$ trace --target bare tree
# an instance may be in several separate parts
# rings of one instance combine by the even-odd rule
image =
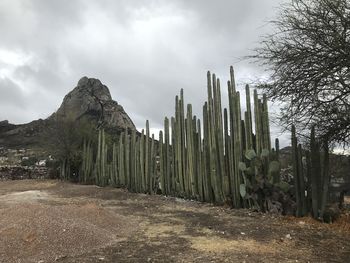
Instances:
[[[350,141],[350,0],[292,0],[287,4],[282,6],[278,18],[272,22],[276,32],[267,35],[262,38],[260,45],[251,57],[257,60],[265,66],[270,77],[267,81],[258,83],[271,99],[284,102],[280,117],[282,124],[288,129],[293,122],[299,130],[309,134],[310,127],[315,125],[318,135],[330,142],[339,143],[349,147]]]

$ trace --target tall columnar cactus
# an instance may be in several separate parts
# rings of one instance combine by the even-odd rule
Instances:
[[[279,144],[279,140],[277,137],[275,140],[275,145],[276,159],[279,160],[280,150]]]
[[[169,195],[171,192],[171,186],[175,183],[171,181],[171,157],[170,146],[169,127],[169,119],[166,117],[164,121],[164,169],[164,194]]]
[[[305,185],[303,171],[302,160],[301,151],[301,147],[298,147],[298,141],[297,143],[296,133],[294,125],[292,125],[292,153],[293,171],[294,183],[296,200],[297,206],[297,210],[296,215],[299,216],[304,216],[306,212]]]
[[[305,175],[304,168],[304,167],[302,159],[302,153],[303,155],[301,144],[298,144],[297,154],[298,160],[298,181],[300,190],[301,202],[301,215],[306,215],[308,209],[307,204],[307,200],[305,195],[306,191],[305,182],[305,178],[304,173]]]
[[[192,194],[192,195],[194,199],[198,199],[199,198],[198,187],[198,165],[197,167],[198,159],[198,154],[197,156],[198,148],[198,143],[197,136],[198,138],[197,125],[197,117],[194,115],[191,121],[192,123],[192,130],[191,128],[192,137],[193,143],[192,141],[193,147],[193,185],[194,191]]]
[[[184,100],[184,90],[182,89],[180,90],[179,111],[180,116],[179,121],[179,132],[180,150],[179,154],[181,157],[179,161],[181,161],[181,166],[182,172],[181,170],[182,177],[183,191],[185,194],[188,190],[186,187],[185,179],[186,167],[186,159],[185,132],[185,125]]]
[[[177,169],[178,167],[176,162],[177,158],[177,151],[176,135],[177,127],[175,117],[171,117],[171,145],[170,149],[171,155],[171,165],[170,170],[171,168],[170,192],[171,194],[175,195],[175,193],[180,192],[180,186],[178,174]]]
[[[187,154],[186,157],[187,161],[186,166],[186,175],[187,179],[186,181],[187,191],[187,195],[188,197],[192,197],[195,195],[196,191],[195,187],[194,174],[194,144],[192,122],[192,105],[188,103],[187,108],[186,129]]]
[[[124,153],[125,157],[124,162],[124,167],[125,175],[124,173],[125,180],[125,184],[128,188],[130,185],[130,138],[127,130],[125,130],[124,135]]]
[[[145,152],[146,154],[145,145],[146,145],[145,138],[145,133],[144,129],[142,129],[140,141],[140,178],[140,192],[145,193],[146,191],[146,178],[145,157]]]
[[[86,183],[90,182],[92,173],[93,171],[93,149],[90,141],[84,141],[83,145],[82,162],[82,171],[81,169],[82,176],[83,177],[79,179],[84,183]]]
[[[241,120],[241,149],[242,153],[245,153],[247,150],[246,133],[246,129],[245,120]]]
[[[249,85],[246,85],[245,89],[246,93],[246,106],[247,108],[245,116],[246,132],[246,136],[245,134],[246,140],[246,147],[248,150],[253,149],[253,141],[252,122],[251,104],[250,97],[250,90]]]
[[[204,176],[203,163],[203,156],[202,151],[203,153],[202,144],[201,125],[199,118],[197,121],[197,136],[196,141],[197,139],[197,145],[195,154],[197,157],[197,163],[196,161],[197,167],[197,186],[199,198],[200,201],[204,201],[205,197],[204,192],[204,185],[203,181]]]
[[[231,80],[228,84],[229,103],[230,121],[231,147],[231,152],[230,161],[233,165],[232,173],[230,179],[233,206],[237,208],[242,207],[242,204],[240,194],[241,176],[241,172],[239,168],[239,164],[242,160],[242,155],[241,128],[241,112],[239,100],[240,100],[239,92],[236,92],[234,78],[234,74],[232,66],[230,72]]]
[[[182,143],[181,128],[182,130],[181,121],[181,106],[180,100],[178,96],[176,96],[176,102],[175,123],[174,121],[175,127],[175,132],[173,136],[174,137],[175,149],[175,153],[176,177],[178,181],[179,188],[178,189],[178,194],[183,195],[185,191],[184,181],[183,176],[183,164],[182,157],[183,159]]]
[[[217,155],[217,161],[218,173],[217,177],[218,179],[218,186],[222,195],[223,195],[224,191],[225,193],[224,188],[225,168],[224,163],[224,151],[223,122],[222,111],[221,98],[221,94],[220,81],[218,77],[216,80],[216,85],[213,85],[213,90],[216,92],[212,92],[216,95],[214,97],[215,119],[215,136],[218,154]],[[215,79],[213,76],[213,84],[215,83]],[[223,196],[223,200],[225,199]]]
[[[130,176],[129,183],[128,187],[131,191],[136,192],[136,188],[137,182],[136,176],[139,176],[136,174],[137,170],[137,161],[136,142],[136,132],[137,131],[133,130],[131,135],[130,146]]]
[[[97,153],[95,165],[95,181],[96,185],[98,185],[100,184],[101,166],[101,148],[102,134],[102,130],[99,130],[98,136],[98,140]]]
[[[151,194],[154,193],[156,179],[155,172],[156,165],[155,164],[156,159],[155,156],[155,143],[154,134],[152,134],[150,151],[149,168],[150,166],[149,183],[149,191],[147,191]]]
[[[312,200],[312,213],[314,217],[318,219],[323,220],[324,211],[328,200],[328,189],[330,177],[329,176],[329,151],[327,142],[323,142],[322,147],[320,142],[316,138],[315,131],[315,127],[312,127],[311,131],[310,148],[310,161],[311,167],[310,172]]]
[[[141,143],[140,138],[136,138],[136,153],[135,168],[136,172],[135,173],[135,190],[137,193],[141,193],[142,192],[141,187],[141,162],[140,157],[141,147]],[[135,133],[136,135],[136,132]]]
[[[146,124],[146,128],[145,147],[145,192],[149,192],[150,186],[150,177],[151,169],[150,165],[151,161],[150,152],[150,133],[149,126],[149,122],[147,119]]]
[[[106,184],[106,175],[107,157],[107,152],[105,140],[105,134],[104,130],[102,130],[101,151],[101,162],[100,166],[101,166],[100,184],[103,186],[107,185]]]
[[[208,138],[207,143],[208,143],[209,163],[210,161],[209,169],[210,179],[212,187],[214,194],[214,202],[218,203],[222,203],[224,199],[223,196],[221,184],[220,185],[221,180],[220,176],[219,167],[220,163],[217,150],[217,135],[215,127],[216,127],[215,112],[213,95],[212,91],[211,76],[209,70],[207,76],[208,101],[208,105],[207,109],[208,113],[207,115],[208,127]],[[215,74],[212,78],[215,79]],[[213,83],[217,83],[214,80]]]
[[[95,164],[96,178],[96,184],[99,185],[103,186],[107,184],[108,182],[108,164],[107,155],[108,149],[105,140],[105,133],[103,129],[99,130],[98,144],[98,148],[96,160]]]
[[[255,127],[255,144],[256,146],[255,151],[259,156],[262,150],[262,130],[261,125],[262,127],[261,121],[261,117],[260,102],[258,98],[257,90],[254,90],[254,109]]]
[[[320,161],[320,148],[318,143],[316,140],[315,132],[315,128],[313,126],[311,130],[310,142],[310,146],[311,168],[311,180],[312,202],[312,213],[314,218],[318,218],[319,216],[319,197],[318,192],[321,187],[320,176],[321,172]]]
[[[268,112],[268,107],[266,94],[263,95],[262,110],[263,110],[262,115],[263,133],[263,148],[269,150],[271,150],[271,146],[270,131],[269,121]]]
[[[115,143],[113,144],[112,153],[112,168],[111,175],[112,185],[116,187],[117,185],[118,187],[118,181],[119,183],[117,164],[118,166],[117,159],[117,147]]]
[[[225,148],[224,150],[225,154],[225,165],[224,190],[226,196],[232,197],[234,190],[233,184],[230,183],[233,182],[231,175],[232,176],[234,175],[233,168],[233,163],[231,163],[231,142],[229,132],[228,115],[227,108],[225,108],[224,111],[224,138],[225,144],[224,142]]]
[[[214,200],[211,181],[211,176],[210,170],[211,172],[210,151],[211,153],[210,144],[209,122],[208,117],[208,103],[206,102],[203,107],[203,158],[202,156],[203,163],[202,167],[203,175],[203,184],[204,196],[204,200],[208,202],[212,202]]]
[[[124,163],[125,163],[124,158],[124,148],[123,137],[124,139],[123,133],[122,133],[119,138],[118,149],[118,185],[121,186],[125,186],[125,182],[124,178],[125,174]]]
[[[160,187],[162,194],[166,194],[166,164],[165,166],[166,160],[164,151],[165,147],[165,146],[163,142],[163,131],[159,131],[159,140],[158,144],[159,152],[159,173]]]
[[[322,186],[322,195],[320,199],[321,204],[320,207],[320,216],[323,220],[325,210],[328,200],[330,179],[329,164],[329,153],[328,142],[326,141],[327,142],[323,142],[322,147],[321,166]]]
[[[231,83],[229,80],[227,83],[229,94],[229,113],[226,108],[224,111],[225,134],[225,153],[227,161],[227,170],[229,186],[230,194],[232,200],[232,204],[236,206],[238,205],[237,198],[237,188],[235,184],[235,169],[234,152],[233,139],[234,135],[233,126],[233,116],[232,109],[233,109],[231,93]]]

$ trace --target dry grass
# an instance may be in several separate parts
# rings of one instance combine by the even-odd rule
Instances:
[[[350,212],[346,212],[346,213],[341,214],[340,218],[335,221],[337,222],[334,222],[334,227],[340,230],[340,231],[344,231],[349,233],[350,235]]]
[[[330,224],[324,223],[319,221],[315,219],[310,216],[299,218],[288,216],[282,218],[282,221],[287,224],[293,224],[297,225],[301,227],[315,227],[321,230],[327,230],[341,232],[348,232],[350,235],[350,212],[346,211],[343,211],[343,212],[338,219],[334,222]]]
[[[199,237],[189,237],[192,244],[192,248],[200,251],[206,253],[219,253],[230,252],[234,251],[242,253],[264,253],[273,254],[278,251],[276,244],[269,242],[262,243],[251,239],[233,240],[227,239],[220,237],[216,236],[210,237]]]
[[[155,224],[148,221],[149,222],[143,222],[143,223],[139,225],[144,229],[144,233],[146,237],[150,238],[169,237],[176,235],[180,235],[184,232],[185,228],[184,225],[176,224],[171,224],[161,223]]]

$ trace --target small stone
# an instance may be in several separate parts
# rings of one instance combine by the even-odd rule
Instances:
[[[242,235],[247,235],[243,232],[239,233]]]
[[[57,256],[55,257],[55,261],[58,261],[67,257],[66,255],[61,255],[63,256]]]
[[[288,239],[292,239],[292,238],[290,234],[287,234],[285,237]]]

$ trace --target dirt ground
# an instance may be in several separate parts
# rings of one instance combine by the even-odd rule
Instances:
[[[0,181],[0,262],[34,262],[38,263],[53,262],[350,262],[350,216],[346,215],[337,223],[330,225],[319,223],[309,218],[292,218],[256,213],[246,210],[237,210],[173,198],[129,193],[122,189],[104,188],[93,186],[78,185],[51,180]]]

